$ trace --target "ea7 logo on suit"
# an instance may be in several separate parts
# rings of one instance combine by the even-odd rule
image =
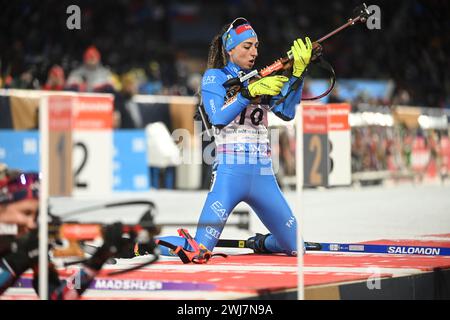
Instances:
[[[224,208],[223,207],[222,203],[218,201],[215,201],[210,207],[222,221],[226,221],[228,217],[228,214],[226,209]]]
[[[215,80],[216,76],[206,76],[203,80],[203,85],[206,85],[215,83]]]

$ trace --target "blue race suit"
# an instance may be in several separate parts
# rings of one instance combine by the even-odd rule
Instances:
[[[295,255],[297,251],[296,236],[296,220],[278,185],[273,172],[268,133],[268,109],[273,106],[272,112],[284,120],[290,120],[295,117],[296,105],[300,102],[303,83],[290,93],[291,86],[299,79],[293,76],[285,84],[279,96],[272,97],[265,103],[253,103],[239,93],[225,103],[226,90],[222,84],[229,79],[236,77],[242,70],[230,61],[223,69],[208,69],[205,73],[202,80],[202,97],[205,109],[215,130],[216,158],[213,165],[212,184],[199,219],[195,240],[201,245],[212,251],[216,244],[230,214],[235,206],[242,201],[246,202],[255,212],[271,234],[265,238],[264,247],[269,251],[275,253],[285,253],[289,255]],[[159,238],[165,241],[192,251],[186,240],[180,237],[170,236]],[[288,92],[290,92],[283,102],[275,106],[275,102]],[[171,251],[164,247],[160,247],[163,255],[171,255]]]

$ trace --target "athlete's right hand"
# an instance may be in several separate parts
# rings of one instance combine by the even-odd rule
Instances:
[[[276,95],[280,94],[282,88],[285,82],[289,80],[287,77],[278,75],[276,76],[268,76],[260,79],[248,85],[248,87],[243,89],[241,93],[244,97],[249,99],[253,98],[257,96],[264,95],[276,96]]]

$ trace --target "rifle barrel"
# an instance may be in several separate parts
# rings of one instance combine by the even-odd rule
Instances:
[[[320,43],[329,38],[337,33],[361,20],[361,16],[359,16],[353,19],[349,19],[349,21],[343,25],[336,29],[332,31],[326,35],[319,39],[314,42]]]

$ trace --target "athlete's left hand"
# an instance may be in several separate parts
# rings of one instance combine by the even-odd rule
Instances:
[[[310,62],[311,58],[312,48],[312,44],[310,39],[307,36],[304,43],[300,38],[294,41],[293,45],[291,47],[291,51],[293,55],[294,59],[293,68],[293,76],[300,77]]]

